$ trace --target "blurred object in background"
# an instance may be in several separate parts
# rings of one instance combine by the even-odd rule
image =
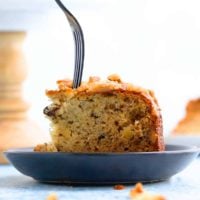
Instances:
[[[40,128],[31,120],[27,118],[27,111],[29,107],[27,103],[23,101],[22,96],[22,83],[25,79],[27,74],[27,69],[23,51],[22,48],[26,33],[18,31],[1,31],[0,34],[0,163],[6,162],[2,155],[2,152],[10,148],[21,147],[29,147],[45,141],[46,139],[42,133]]]
[[[173,134],[193,135],[197,135],[198,133],[200,137],[200,98],[196,99],[194,99],[188,102],[186,108],[186,112],[184,118],[178,123],[173,132],[175,133]]]
[[[185,110],[185,115],[178,123],[172,131],[170,135],[169,136],[165,138],[165,142],[166,142],[169,144],[174,144],[187,145],[196,146],[200,147],[200,98],[195,99],[191,100],[187,103]]]

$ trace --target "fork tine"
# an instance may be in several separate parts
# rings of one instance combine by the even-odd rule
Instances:
[[[79,68],[78,73],[79,71],[78,76],[78,85],[82,84],[81,83],[83,68],[84,51],[84,40],[83,42],[82,37],[79,32],[77,35],[77,41],[78,39],[77,44],[78,51],[77,56],[77,60]]]
[[[83,58],[82,53],[82,46],[80,40],[80,36],[81,35],[77,34],[77,55],[76,60],[78,68],[77,84],[79,86],[81,83],[81,77],[82,79],[81,72],[83,67],[81,66],[83,66],[82,63],[82,56]]]
[[[80,85],[81,81],[82,73],[83,69],[82,65],[83,67],[83,56],[84,58],[83,52],[84,54],[83,47],[81,37],[79,33],[80,32],[77,32],[76,37],[76,52],[77,50],[76,59],[78,69],[77,84]]]
[[[77,87],[78,83],[79,70],[78,57],[77,59],[78,55],[78,54],[77,39],[78,41],[77,36],[77,34],[74,30],[73,35],[74,33],[75,47],[75,66],[74,73],[73,84],[74,82],[73,87]]]
[[[82,68],[81,64],[83,64],[81,62],[82,58],[81,60],[82,55],[82,51],[81,46],[80,37],[77,33],[77,55],[76,60],[78,67],[78,71],[77,84],[80,85],[81,80],[80,82],[81,76],[81,68]]]
[[[78,62],[80,62],[79,75],[78,80],[78,84],[82,83],[81,82],[82,75],[83,71],[83,66],[82,68],[83,64],[83,59],[84,58],[80,57],[80,61]],[[82,49],[83,48],[80,41],[80,53],[81,51],[80,55],[81,54],[85,53],[82,51]]]
[[[64,5],[60,0],[55,0],[58,5],[62,10],[66,16],[69,22],[70,26],[72,30],[75,43],[75,62],[73,80],[73,88],[78,88],[76,87],[80,86],[82,80],[82,76],[84,63],[84,55],[85,57],[84,48],[85,48],[84,43],[84,37],[83,32],[80,25],[78,21],[72,14]]]

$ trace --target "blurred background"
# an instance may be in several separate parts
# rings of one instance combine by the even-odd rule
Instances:
[[[173,129],[176,124],[184,114],[187,101],[200,96],[200,0],[194,0],[120,0],[62,0],[67,8],[77,17],[84,31],[86,47],[85,65],[83,79],[86,80],[91,75],[96,75],[105,78],[112,73],[118,73],[124,80],[140,86],[154,90],[162,109],[164,124],[164,129],[166,136]],[[24,47],[28,65],[28,77],[24,83],[23,96],[31,105],[28,115],[38,123],[46,133],[49,128],[48,122],[43,115],[43,108],[50,103],[45,95],[45,89],[51,89],[56,87],[56,80],[64,78],[72,78],[73,74],[74,56],[74,52],[73,39],[69,25],[64,15],[53,0],[0,0],[0,30],[22,30],[27,32]]]

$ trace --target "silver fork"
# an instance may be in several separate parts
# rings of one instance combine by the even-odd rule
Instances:
[[[83,32],[79,23],[75,17],[72,14],[63,4],[60,0],[55,0],[59,7],[61,8],[68,20],[73,34],[75,45],[75,65],[74,70],[73,83],[72,87],[75,88],[79,87],[81,83],[84,63],[85,50],[84,49],[84,39]]]

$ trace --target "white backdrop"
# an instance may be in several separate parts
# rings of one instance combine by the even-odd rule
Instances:
[[[121,75],[124,80],[154,90],[161,106],[163,115],[165,134],[168,134],[178,121],[184,114],[184,108],[188,99],[200,96],[200,1],[196,0],[111,0],[105,1],[101,0],[70,0],[64,2],[68,7],[77,17],[81,24],[85,34],[86,46],[86,54],[84,74],[84,79],[87,79],[89,75],[98,75],[104,78],[111,73],[117,73]],[[49,12],[45,13],[45,17],[38,21],[37,28],[29,29],[29,33],[26,41],[25,48],[29,65],[29,77],[25,84],[24,96],[32,105],[29,115],[34,119],[48,132],[48,122],[44,117],[42,113],[42,108],[49,103],[44,93],[45,89],[55,87],[56,80],[67,77],[72,79],[73,69],[73,40],[69,26],[62,12],[56,6],[54,2],[46,0],[46,4],[51,8]]]

